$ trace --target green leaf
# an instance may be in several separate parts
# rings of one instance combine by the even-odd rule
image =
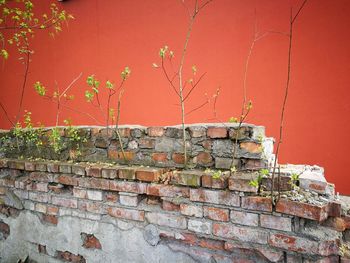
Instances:
[[[46,88],[38,81],[34,83],[34,88],[36,91],[40,96],[44,96],[46,93]]]
[[[111,89],[115,88],[114,87],[114,84],[108,80],[106,82],[106,88]]]
[[[4,49],[2,49],[1,52],[1,56],[6,60],[7,60],[9,56],[8,52]]]

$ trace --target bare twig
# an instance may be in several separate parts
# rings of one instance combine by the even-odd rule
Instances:
[[[291,7],[290,14],[290,18],[289,39],[288,53],[287,70],[287,77],[286,81],[285,92],[281,110],[281,112],[279,130],[279,139],[278,139],[276,148],[275,157],[272,174],[272,178],[271,199],[272,203],[275,204],[275,199],[274,201],[273,194],[274,180],[277,164],[277,162],[279,154],[280,146],[283,141],[283,134],[284,120],[285,110],[288,98],[289,92],[290,83],[291,75],[291,64],[292,50],[293,30],[293,26],[296,19],[305,5],[307,1],[308,0],[304,0],[303,4],[301,6],[298,10],[295,16],[293,17],[292,9]]]
[[[0,106],[2,109],[5,115],[6,119],[10,122],[13,127],[15,126],[15,123],[13,123],[6,110],[3,104],[0,102]]]

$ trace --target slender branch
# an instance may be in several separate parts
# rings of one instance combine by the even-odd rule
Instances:
[[[29,70],[30,58],[30,52],[28,51],[24,54],[26,54],[26,59],[24,63],[25,64],[24,73],[24,77],[21,90],[20,101],[18,110],[15,120],[14,124],[15,123],[17,123],[20,117],[21,112],[23,104],[24,96],[24,94],[26,86]],[[28,45],[27,46],[28,48]]]
[[[66,95],[66,91],[67,93],[68,91],[81,77],[83,73],[81,72],[76,78],[72,80],[72,81],[63,92],[61,95],[60,93],[60,97],[64,96],[65,93]]]
[[[173,81],[176,75],[170,79],[169,75],[168,74],[164,65],[164,60],[162,57],[162,64],[161,62],[162,69],[166,77],[166,78],[170,84],[174,91],[178,96],[180,96],[173,83]]]
[[[198,110],[203,107],[209,103],[209,100],[206,101],[197,107],[191,110],[185,114],[186,116]]]
[[[10,122],[13,127],[16,125],[12,122],[12,121],[7,112],[3,104],[0,102],[0,106],[4,112],[6,119]]]
[[[192,85],[192,87],[189,91],[187,95],[184,97],[184,101],[186,101],[186,100],[190,95],[192,92],[196,87],[202,79],[206,74],[206,72],[202,74],[199,79],[196,83]]]
[[[124,151],[122,142],[121,137],[118,126],[119,126],[120,112],[121,103],[121,99],[123,95],[124,91],[124,89],[121,89],[118,96],[117,109],[116,127],[116,133],[119,141],[120,147],[124,161],[127,162],[127,159]]]
[[[275,201],[273,197],[274,179],[277,165],[277,162],[279,154],[280,146],[283,141],[283,131],[284,123],[285,111],[287,103],[289,92],[290,83],[291,75],[291,65],[292,51],[293,29],[293,25],[296,19],[305,5],[307,1],[308,0],[305,0],[299,9],[296,15],[293,18],[292,9],[291,7],[290,14],[290,19],[289,40],[288,54],[287,69],[287,76],[284,97],[281,110],[280,120],[279,135],[279,139],[277,143],[275,157],[272,174],[272,178],[271,199],[272,203],[275,204]]]

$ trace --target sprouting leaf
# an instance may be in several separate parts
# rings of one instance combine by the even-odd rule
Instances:
[[[36,91],[40,96],[44,96],[46,93],[46,88],[38,81],[34,83],[34,88]]]
[[[233,123],[237,123],[238,121],[238,119],[234,117],[230,117],[228,121],[228,122]]]
[[[111,89],[115,88],[114,87],[114,84],[108,80],[106,82],[106,88]]]
[[[1,50],[1,55],[4,59],[8,59],[9,55],[7,51],[4,49]]]
[[[253,106],[252,103],[252,101],[249,101],[247,107],[246,106],[247,110],[251,110]]]
[[[85,97],[87,101],[87,102],[91,102],[93,100],[94,96],[95,95],[91,92],[87,90],[85,92]]]
[[[265,176],[269,175],[269,170],[267,169],[261,169],[259,172],[260,175]]]
[[[193,75],[196,75],[197,71],[197,67],[194,65],[193,64],[192,69]]]
[[[129,67],[125,67],[124,71],[121,72],[121,76],[122,80],[126,80],[130,75],[131,73],[131,69],[130,71]]]

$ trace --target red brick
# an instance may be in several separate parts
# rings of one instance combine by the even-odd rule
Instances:
[[[261,227],[285,231],[292,231],[292,225],[291,218],[282,217],[278,216],[269,215],[261,214],[260,217],[260,223]]]
[[[263,211],[272,212],[272,203],[270,198],[266,197],[252,196],[248,196],[250,197],[242,197],[242,208],[252,210]]]
[[[32,183],[27,185],[27,190],[30,190],[42,192],[48,192],[48,183],[38,182],[30,182]]]
[[[322,206],[318,206],[310,204],[298,202],[295,202],[290,200],[284,199],[279,200],[279,201],[276,206],[276,211],[281,213],[298,216],[298,217],[305,218],[318,221],[322,221],[326,219],[328,217],[327,212],[327,205]]]
[[[172,156],[172,161],[173,159],[174,163],[179,164],[184,164],[185,160],[184,154],[178,153],[173,153]]]
[[[53,192],[57,194],[61,193],[63,191],[64,187],[64,185],[55,183],[49,183],[48,185],[48,189]]]
[[[82,241],[83,239],[83,245],[81,245],[87,249],[102,249],[101,243],[100,243],[99,239],[96,238],[93,234],[89,234],[81,233]]]
[[[123,167],[118,170],[118,177],[122,179],[135,180],[136,178],[136,168],[130,167]]]
[[[168,160],[167,153],[152,153],[152,157],[153,161],[158,162],[167,162]]]
[[[109,148],[108,151],[108,158],[112,160],[121,161],[125,161],[123,160],[129,161],[133,160],[135,156],[135,152],[128,151],[124,151],[124,155],[123,156],[123,152],[117,150],[112,148]]]
[[[28,171],[35,171],[35,163],[33,162],[26,161],[25,164],[25,170]]]
[[[258,177],[258,175],[253,173],[238,173],[231,176],[230,175],[229,182],[229,189],[233,191],[250,192],[255,193],[257,192],[257,188],[253,186],[250,185],[250,182]]]
[[[118,178],[118,167],[115,167],[111,168],[113,167],[109,168],[106,167],[102,168],[101,174],[103,178],[111,179],[115,179]]]
[[[209,127],[207,130],[207,136],[211,138],[227,138],[228,134],[228,132],[227,128],[223,127]]]
[[[117,203],[119,198],[117,193],[109,192],[105,192],[104,195],[104,201],[113,203]]]
[[[72,171],[72,166],[69,164],[59,164],[59,172],[62,173],[71,173]]]
[[[141,181],[150,182],[158,182],[161,176],[163,171],[162,169],[150,168],[140,168],[136,170],[136,178]]]
[[[174,203],[166,200],[162,200],[162,209],[168,211],[180,211],[180,205]]]
[[[55,175],[43,172],[31,172],[29,176],[30,180],[34,181],[45,182],[52,182],[56,180]]]
[[[106,179],[92,178],[78,178],[78,185],[81,187],[96,189],[107,190],[109,190],[110,185],[110,181]],[[112,180],[111,183],[113,182]]]
[[[10,169],[25,170],[25,163],[24,161],[14,160],[10,160],[12,161],[8,161],[8,166]]]
[[[162,203],[160,199],[160,197],[154,196],[147,196],[146,203],[149,205],[161,205]],[[164,210],[164,207],[163,208]]]
[[[183,187],[179,187],[170,185],[158,184],[149,184],[147,187],[147,195],[157,196],[164,197],[189,197],[189,188]]]
[[[107,211],[109,215],[114,217],[119,218],[137,221],[144,221],[145,214],[144,211],[142,211],[130,209],[115,207],[108,207]]]
[[[130,137],[131,133],[131,129],[129,128],[118,128],[118,131],[121,137]]]
[[[10,234],[10,229],[9,225],[1,221],[0,222],[0,233],[1,233],[3,238],[6,239],[7,239],[7,238]]]
[[[217,223],[213,223],[213,234],[216,236],[224,238],[233,239],[234,239],[245,242],[250,242],[262,244],[267,244],[268,238],[268,232],[259,229],[249,228],[250,227],[237,226],[230,224]]]
[[[244,168],[250,170],[259,170],[266,167],[266,163],[265,160],[249,159],[245,159],[244,162]]]
[[[47,168],[48,172],[53,173],[58,173],[59,171],[59,164],[57,163],[47,163]]]
[[[334,201],[332,201],[328,203],[327,210],[328,216],[335,217],[340,217],[342,213],[342,210],[341,203]]]
[[[47,165],[46,163],[38,162],[40,163],[36,163],[35,166],[35,170],[37,171],[46,172],[47,170]]]
[[[246,141],[248,142],[241,142],[240,144],[240,148],[245,150],[246,151],[250,153],[260,153],[262,152],[262,148],[261,144],[253,142]]]
[[[149,127],[147,130],[147,132],[148,136],[155,137],[159,137],[164,135],[164,128],[162,127]]]
[[[74,187],[73,190],[73,196],[77,198],[79,198],[86,199],[87,197],[87,190],[85,189],[78,188]]]
[[[29,199],[34,201],[39,202],[45,203],[49,202],[50,198],[50,195],[46,193],[39,193],[33,192],[29,192]]]
[[[182,203],[184,204],[180,204],[180,210],[181,214],[189,216],[199,217],[199,218],[203,217],[203,208],[202,206],[198,206],[189,204]]]
[[[49,215],[45,214],[42,216],[42,220],[45,222],[56,225],[58,224],[58,217],[54,215]]]
[[[229,220],[229,210],[227,209],[218,208],[214,207],[206,207],[205,205],[204,210],[204,217],[206,217],[213,220],[219,221],[223,221],[228,222]]]
[[[216,204],[220,204],[230,206],[240,206],[240,200],[239,196],[234,194],[234,193],[227,191],[220,191],[201,189],[190,189],[190,200],[192,201],[199,202],[203,202]]]
[[[89,166],[86,164],[87,165],[83,164],[74,164],[76,165],[72,165],[72,173],[78,175],[85,176],[86,172],[86,168]]]
[[[47,214],[52,215],[57,215],[59,210],[58,207],[52,206],[47,206]]]
[[[226,189],[228,184],[228,176],[229,172],[225,172],[218,178],[213,178],[213,175],[211,174],[203,174],[201,178],[202,184],[202,186],[207,188],[222,189]]]
[[[202,238],[201,240],[200,238],[197,244],[198,244],[198,246],[209,249],[214,250],[224,250],[224,244],[225,242],[220,240],[216,240],[212,239]]]
[[[340,240],[338,239],[334,240],[321,241],[319,244],[318,251],[318,255],[319,254],[323,256],[338,255],[339,255],[340,249]]]
[[[203,173],[202,171],[196,170],[184,170],[182,171],[176,171],[174,172],[171,180],[173,184],[177,184],[181,185],[199,187],[201,184],[201,177]]]
[[[29,176],[21,176],[23,177],[16,178],[15,183],[15,187],[19,189],[27,189],[27,186],[30,184],[31,180],[30,181]]]
[[[135,193],[142,194],[146,193],[147,184],[143,183],[134,182],[122,181],[110,181],[110,190],[113,191],[118,191]]]
[[[92,166],[94,167],[87,167],[86,170],[86,175],[92,177],[100,178],[101,176],[101,172],[102,168],[100,167]]]
[[[80,255],[76,255],[71,253],[67,251],[64,252],[60,251],[56,251],[56,253],[55,257],[60,260],[68,262],[77,263],[86,263],[86,261],[84,257]]]
[[[282,234],[271,234],[269,240],[269,244],[274,247],[280,248],[286,250],[292,251],[300,253],[317,254],[318,252],[318,244],[316,241],[312,241],[308,239],[295,236],[293,236]]]
[[[290,176],[285,176],[281,175],[278,179],[278,175],[277,173],[274,179],[274,191],[279,191],[277,190],[284,191],[290,191],[292,188],[291,180]],[[261,184],[265,191],[270,191],[272,187],[272,178],[268,177],[266,177],[262,179],[262,183]]]
[[[101,203],[88,201],[84,200],[79,200],[78,205],[78,209],[84,211],[90,212],[91,213],[102,214],[104,212],[103,209],[103,205],[102,207]]]
[[[59,206],[70,208],[76,208],[78,207],[76,199],[61,197],[53,196],[52,199],[52,204]]]
[[[76,185],[78,185],[78,181],[77,177],[73,176],[75,175],[65,174],[60,174],[58,177],[58,182],[64,185],[78,186]]]
[[[158,225],[163,226],[177,228],[182,229],[186,229],[187,227],[187,223],[185,218],[184,217],[170,214],[166,214],[153,212],[148,212],[147,214],[146,212],[146,217],[149,223]]]
[[[196,157],[195,155],[194,161],[195,159],[197,163],[205,166],[206,165],[211,164],[213,161],[213,159],[211,155],[209,154],[211,153],[205,152],[200,152]]]
[[[152,149],[155,147],[155,141],[154,139],[146,138],[141,138],[139,141],[139,148]]]

